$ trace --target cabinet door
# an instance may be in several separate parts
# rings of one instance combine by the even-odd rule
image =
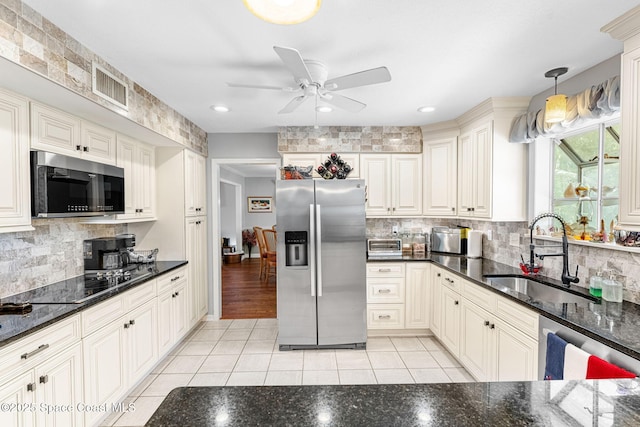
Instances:
[[[474,186],[473,163],[473,147],[472,134],[469,132],[461,135],[459,140],[458,153],[458,216],[472,216],[472,209],[474,205]]]
[[[129,373],[128,377],[131,382],[135,382],[147,373],[158,359],[157,316],[156,300],[151,300],[127,315],[124,320],[129,319],[129,326],[127,329],[127,341],[128,351]]]
[[[474,146],[474,170],[475,180],[473,188],[475,197],[473,208],[473,216],[487,218],[491,218],[492,182],[492,154],[493,150],[492,137],[492,122],[489,122],[474,130],[473,140]]]
[[[84,159],[114,165],[116,164],[116,133],[113,131],[89,122],[82,121],[81,126],[81,132],[82,156]]]
[[[158,319],[157,327],[158,345],[158,351],[159,357],[163,357],[175,343],[174,339],[172,315],[173,310],[172,307],[174,299],[173,294],[173,289],[171,289],[158,295],[157,303],[158,307],[158,311],[157,315]]]
[[[37,395],[39,402],[62,407],[73,407],[71,411],[58,410],[48,413],[44,411],[38,411],[38,426],[83,426],[83,413],[77,409],[77,403],[83,403],[82,351],[81,342],[77,344],[36,368]]]
[[[93,405],[110,404],[119,400],[128,388],[127,373],[125,358],[126,350],[126,330],[123,326],[123,317],[122,322],[116,321],[83,339],[84,369],[84,401]],[[86,425],[94,425],[105,413],[88,411],[84,413]]]
[[[491,345],[492,331],[491,327],[492,323],[490,314],[486,311],[467,300],[463,299],[461,305],[461,321],[460,352],[459,357],[465,368],[479,381],[490,381],[493,353],[491,350]]]
[[[71,115],[44,105],[33,102],[30,104],[31,110],[31,148],[72,156],[80,157],[82,152],[82,144],[80,140],[80,120]]]
[[[441,323],[442,325],[442,286],[441,282],[442,278],[442,273],[439,267],[432,266],[431,296],[432,306],[430,322],[430,329],[436,337],[441,338],[442,334]]]
[[[493,332],[495,344],[494,368],[495,372],[491,381],[533,381],[537,380],[538,372],[538,342],[530,337],[507,324],[497,319]]]
[[[442,308],[441,341],[454,356],[458,358],[459,352],[460,330],[460,300],[461,298],[459,294],[444,286],[441,288]]]
[[[406,268],[405,289],[406,287],[405,300],[405,328],[429,328],[430,324],[431,290],[431,284],[430,265],[425,263],[408,263]]]
[[[391,214],[391,158],[387,155],[376,154],[366,155],[364,154],[360,156],[361,177],[365,180],[366,190],[366,198],[365,211],[367,216],[386,216]]]
[[[424,203],[423,214],[429,216],[456,216],[457,194],[457,137],[451,138],[424,142],[424,170],[423,185]]]
[[[391,209],[393,215],[409,216],[422,214],[422,155],[412,154],[403,155],[395,153],[392,157],[392,191],[393,199]]]
[[[26,99],[0,90],[0,153],[0,179],[2,183],[0,187],[0,231],[14,231],[8,227],[27,227],[31,225],[30,214],[30,203],[29,150],[28,137],[29,133],[28,124],[28,104]]]
[[[638,122],[640,115],[640,46],[631,50],[625,45],[625,51],[622,55],[621,82],[622,87],[621,94],[621,121],[623,129],[620,138],[620,184],[619,226],[623,229],[640,230],[640,167],[640,150],[638,144],[640,140],[640,126]],[[628,41],[624,44],[632,45]]]
[[[189,317],[188,312],[189,307],[190,307],[187,283],[186,282],[180,282],[174,285],[174,290],[172,294],[173,303],[172,304],[172,316],[171,314],[173,334],[175,342],[179,341],[188,331],[188,321]]]
[[[153,218],[155,215],[156,191],[155,154],[154,148],[144,144],[138,143],[137,168],[137,176],[136,181],[139,185],[138,196],[138,209],[141,209],[137,216],[147,218]]]
[[[125,214],[119,214],[117,218],[125,219],[134,218],[137,211],[137,194],[138,188],[135,177],[136,163],[136,145],[135,141],[119,136],[118,135],[117,152],[117,166],[124,169],[125,210]]]
[[[184,166],[185,180],[185,214],[188,216],[206,215],[205,205],[206,195],[205,191],[206,183],[206,165],[204,157],[196,153],[189,150],[185,150]]]
[[[37,389],[33,369],[4,384],[0,390],[0,403],[10,405],[15,408],[19,405],[36,405],[37,403],[34,396]],[[0,411],[0,426],[30,427],[35,425],[38,406],[32,411],[4,410]]]
[[[206,252],[206,218],[202,217],[195,217],[187,220],[186,253],[186,257],[189,262],[187,266],[190,298],[189,306],[187,310],[189,317],[188,323],[191,327],[205,315],[208,310],[206,280],[206,265],[207,261]]]

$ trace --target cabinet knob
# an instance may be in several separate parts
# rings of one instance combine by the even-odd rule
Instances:
[[[129,322],[130,325],[135,325],[135,319],[131,319]]]
[[[441,277],[441,273],[437,273],[437,277]]]
[[[172,296],[172,298],[175,298],[177,294],[175,293],[173,293]]]
[[[455,207],[453,207],[451,208],[452,212],[455,212]]]
[[[176,291],[175,294],[177,296],[179,296],[179,291]]]
[[[42,384],[44,384],[48,382],[48,375],[43,375],[39,377],[39,382]]]
[[[131,325],[129,323],[125,323],[124,326],[125,330],[126,329],[130,328]]]
[[[489,326],[490,322],[488,321],[484,321],[484,325],[487,326]]]
[[[84,152],[89,152],[89,148],[88,146],[84,146],[83,149]]]
[[[454,303],[454,305],[459,305],[459,301],[457,300],[455,300]]]
[[[79,151],[82,149],[81,145],[76,145],[76,150]]]
[[[27,385],[27,391],[31,391],[31,392],[35,391],[36,387],[36,384],[34,383],[30,383],[28,384]]]
[[[495,324],[492,323],[490,326],[490,329],[495,329]]]

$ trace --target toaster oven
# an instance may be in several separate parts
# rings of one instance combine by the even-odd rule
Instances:
[[[384,238],[367,239],[367,254],[368,258],[402,258],[402,243],[401,239],[395,238],[384,239]]]

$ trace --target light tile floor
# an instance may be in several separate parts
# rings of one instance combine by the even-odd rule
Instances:
[[[434,337],[369,337],[366,350],[302,350],[279,352],[277,344],[277,319],[241,319],[204,322],[196,329],[154,369],[126,399],[124,403],[134,402],[135,411],[122,414],[113,414],[104,422],[103,426],[143,426],[170,391],[175,387],[188,386],[304,385],[469,382],[475,381]]]

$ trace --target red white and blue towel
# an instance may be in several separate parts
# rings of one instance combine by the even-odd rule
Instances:
[[[547,347],[545,369],[545,380],[569,380],[592,379],[635,378],[637,375],[619,367],[596,356],[592,355],[573,345],[567,342],[555,334],[551,332],[547,334]]]

